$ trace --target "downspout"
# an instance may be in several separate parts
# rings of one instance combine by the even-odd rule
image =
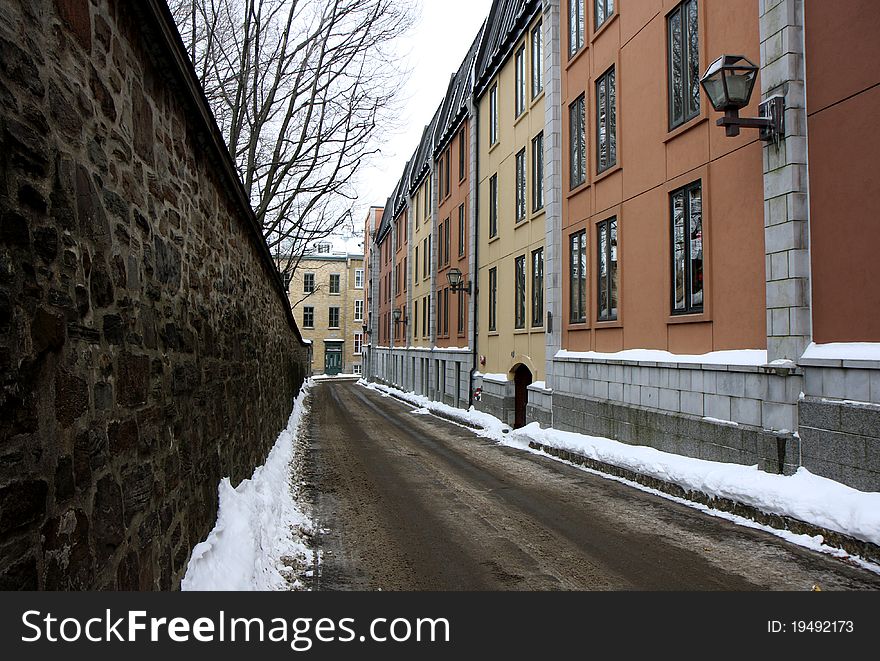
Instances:
[[[471,222],[474,239],[473,248],[471,255],[471,263],[473,275],[471,285],[471,295],[473,303],[473,312],[471,316],[472,338],[472,366],[470,370],[469,387],[469,408],[474,405],[474,384],[478,363],[478,337],[477,333],[478,327],[477,323],[478,315],[478,271],[479,217],[479,133],[480,129],[479,116],[479,107],[472,92],[471,99],[474,122],[471,127],[471,135],[476,137],[470,141],[476,146],[472,149],[474,166],[471,174],[475,192],[472,196],[474,212]]]

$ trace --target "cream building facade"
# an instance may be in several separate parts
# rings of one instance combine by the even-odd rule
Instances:
[[[365,340],[366,309],[364,257],[362,253],[349,252],[344,245],[335,245],[332,240],[316,243],[310,253],[301,260],[289,283],[288,293],[295,318],[304,339],[312,342],[312,374],[319,375],[362,374],[362,351]]]

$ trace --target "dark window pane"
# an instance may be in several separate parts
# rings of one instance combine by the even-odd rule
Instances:
[[[669,19],[670,43],[670,73],[671,79],[670,88],[671,117],[673,126],[681,123],[684,117],[683,51],[682,24],[682,12],[678,10]]]
[[[689,118],[697,115],[700,110],[700,87],[699,52],[697,0],[691,0],[687,6],[688,28],[688,63],[689,91],[689,103],[688,114]]]
[[[702,309],[703,303],[703,251],[702,228],[702,202],[701,187],[697,186],[690,190],[690,220],[689,225],[690,247],[689,253],[690,261],[690,273],[691,285],[690,289],[691,305],[693,309]]]
[[[673,308],[677,311],[684,311],[686,307],[685,297],[686,281],[685,209],[684,208],[685,193],[683,189],[672,196],[673,266]]]
[[[618,224],[616,218],[610,222],[609,253],[608,259],[610,271],[609,278],[609,317],[613,319],[617,319],[618,309],[618,280],[619,276],[618,259]]]

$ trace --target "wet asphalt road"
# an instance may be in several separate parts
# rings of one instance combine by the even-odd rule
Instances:
[[[317,539],[324,559],[311,587],[326,590],[808,590],[815,584],[826,590],[880,589],[879,576],[787,543],[767,533],[744,528],[684,506],[545,458],[494,444],[457,425],[429,416],[412,414],[412,407],[351,383],[324,382],[313,389],[308,431],[310,448],[304,466],[307,496],[312,502],[317,523],[327,531]]]

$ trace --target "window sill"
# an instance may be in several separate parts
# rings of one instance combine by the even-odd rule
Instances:
[[[532,211],[529,220],[534,220],[546,215],[546,209],[547,208],[543,207],[540,209]]]
[[[490,144],[487,154],[490,154],[498,148],[500,144],[500,139],[493,144],[491,146]]]
[[[529,112],[540,102],[545,99],[545,88],[542,88],[538,95],[533,97],[530,103],[529,108]]]
[[[619,16],[619,12],[615,11],[613,15],[607,18],[602,25],[593,32],[590,43],[592,44],[612,25],[616,22]]]
[[[590,325],[588,321],[576,322],[569,321],[566,326],[566,330],[571,331],[591,330]]]
[[[586,43],[580,47],[578,51],[573,54],[569,55],[569,59],[565,66],[566,71],[575,65],[575,64],[589,49]]]
[[[525,217],[514,221],[515,222],[514,227],[515,230],[528,225],[529,217]]]
[[[670,315],[667,319],[667,325],[672,325],[694,323],[704,323],[712,321],[711,315],[706,312],[701,313]]]
[[[570,190],[566,193],[566,197],[569,198],[573,197],[585,191],[589,190],[591,183],[587,181],[585,182]]]
[[[523,110],[515,119],[513,125],[515,129],[519,124],[529,115],[530,107]]]
[[[532,327],[529,332],[531,334],[545,334],[545,330],[543,326],[539,326],[541,327]]]
[[[594,323],[593,328],[596,330],[604,329],[623,328],[623,324],[621,319],[615,319],[617,320],[597,321]]]
[[[669,131],[663,141],[664,143],[668,143],[683,134],[708,121],[708,117],[706,114],[702,113],[687,122]]]
[[[528,329],[524,328],[515,328],[513,332],[514,335],[528,335],[530,331]]]
[[[488,239],[487,244],[491,244],[500,240],[500,235],[496,234],[496,235]]]
[[[607,178],[623,169],[621,163],[616,163],[616,164],[597,174],[593,180],[593,185]]]
[[[490,337],[500,337],[500,333],[496,330],[494,331],[488,331],[487,334]]]

